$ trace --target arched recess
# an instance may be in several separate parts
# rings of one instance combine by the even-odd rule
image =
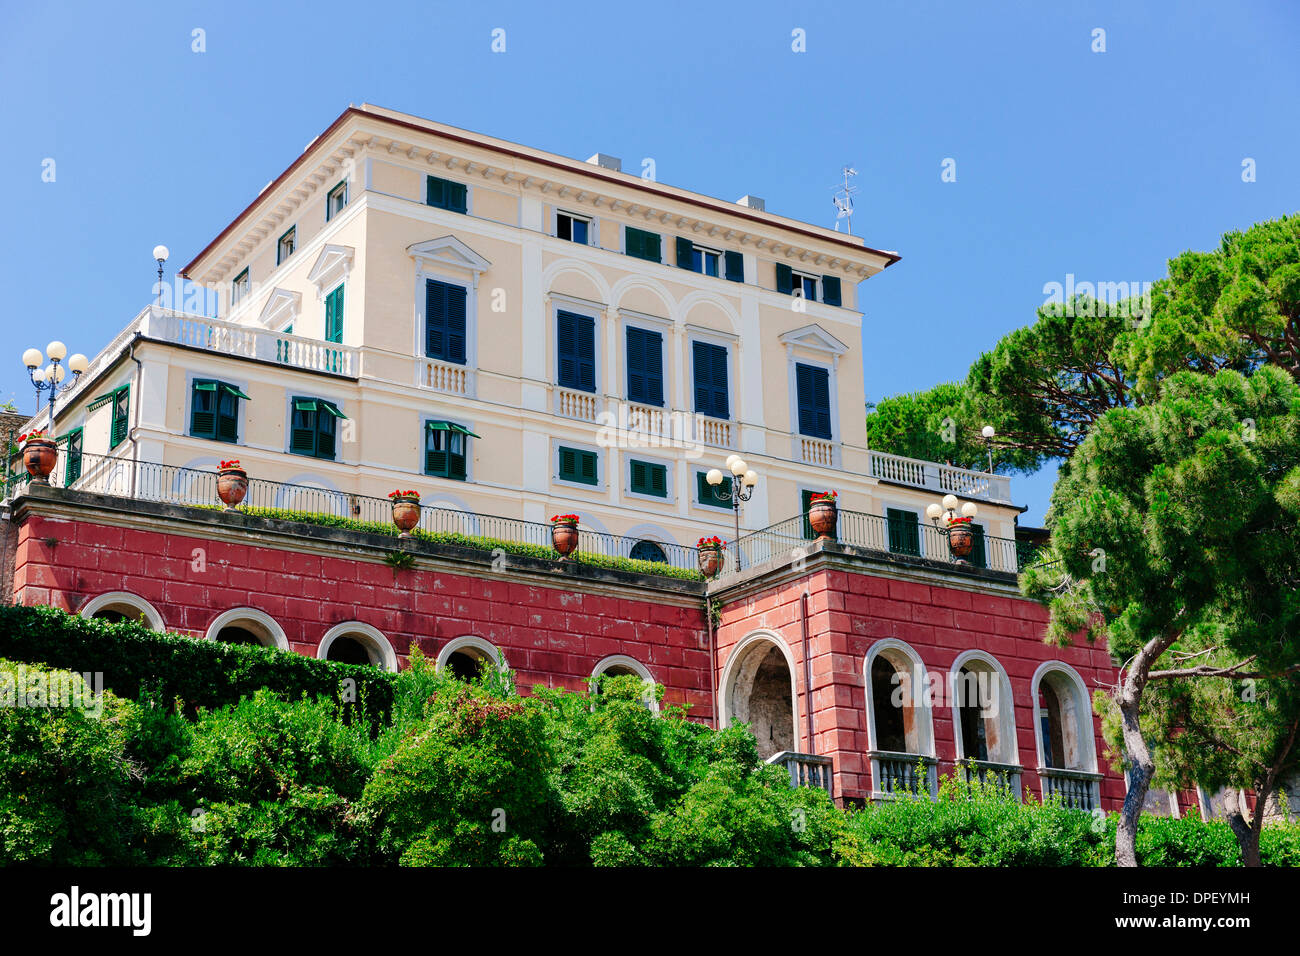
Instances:
[[[950,669],[948,687],[951,702],[958,758],[1015,767],[1020,766],[1011,684],[1004,668],[992,655],[980,650],[969,650],[956,657]]]
[[[1097,771],[1096,741],[1090,700],[1084,680],[1070,665],[1060,661],[1045,661],[1036,670],[1031,680],[1031,696],[1038,771],[1044,800],[1056,793],[1067,806],[1090,810],[1099,805],[1099,782],[1102,776]]]
[[[152,630],[161,632],[165,629],[162,616],[152,604],[143,598],[130,592],[114,591],[101,594],[85,602],[79,612],[80,616],[86,619],[98,619],[112,621],[126,620],[135,622],[142,621]]]
[[[363,622],[351,621],[338,624],[326,632],[318,647],[316,656],[320,659],[357,664],[369,664],[391,672],[398,671],[396,652],[391,643],[377,628]]]
[[[501,651],[489,641],[473,635],[466,635],[450,640],[440,651],[436,660],[436,666],[440,669],[448,666],[457,678],[467,680],[479,675],[482,665],[486,662],[503,670],[507,669],[505,658]]]
[[[597,678],[603,675],[616,676],[639,676],[647,685],[654,685],[656,682],[648,668],[632,657],[621,654],[614,654],[601,659],[592,670],[592,678]],[[647,708],[656,713],[659,711],[659,704],[651,686],[651,691],[643,699]]]
[[[678,314],[686,324],[698,324],[707,328],[739,335],[740,319],[739,314],[729,301],[721,296],[713,293],[695,290],[684,296],[678,304]],[[714,310],[724,321],[715,322],[709,313]]]
[[[607,303],[612,301],[610,287],[604,276],[596,269],[590,265],[575,259],[564,258],[554,261],[543,272],[541,286],[550,293],[574,296],[594,302]],[[581,281],[576,283],[564,282],[566,275],[579,276]],[[590,283],[589,287],[582,283]]]
[[[766,759],[783,751],[798,751],[800,746],[797,694],[793,656],[783,640],[774,631],[754,631],[739,642],[728,657],[722,676],[722,713],[724,726],[736,721],[748,723],[756,738],[760,757]]]
[[[902,793],[929,793],[933,799],[937,794],[937,765],[934,742],[930,676],[918,653],[908,643],[888,637],[874,642],[864,659],[863,670],[873,799],[884,799]]]
[[[242,607],[229,610],[218,616],[209,627],[205,635],[206,640],[219,640],[235,643],[249,643],[249,638],[257,644],[286,651],[290,650],[288,639],[282,627],[267,613],[253,607]],[[236,635],[234,631],[244,632]]]

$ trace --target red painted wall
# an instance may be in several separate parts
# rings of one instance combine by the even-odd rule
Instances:
[[[166,629],[202,636],[216,617],[231,608],[254,607],[270,615],[284,629],[293,650],[313,657],[324,634],[337,623],[360,620],[384,633],[403,663],[414,641],[431,658],[452,638],[474,634],[501,649],[524,691],[536,684],[582,689],[598,661],[611,654],[625,654],[646,666],[655,680],[665,685],[665,704],[691,704],[694,718],[711,721],[710,660],[705,609],[660,604],[631,588],[621,597],[423,570],[402,570],[396,577],[386,564],[343,557],[324,557],[256,545],[234,544],[166,532],[129,529],[86,521],[67,521],[31,515],[19,527],[13,594],[21,604],[50,604],[75,613],[90,599],[105,592],[128,591],[145,599],[161,613]],[[201,566],[195,559],[196,549],[204,552]]]
[[[1019,597],[1004,597],[841,570],[820,570],[724,607],[718,635],[720,695],[726,662],[737,645],[755,630],[767,629],[780,635],[794,660],[798,703],[798,747],[807,747],[799,596],[807,591],[812,675],[815,753],[835,759],[836,796],[867,798],[871,791],[864,663],[872,644],[886,637],[904,641],[917,652],[928,671],[946,675],[955,658],[966,649],[984,650],[1001,664],[1010,678],[1024,790],[1041,798],[1030,686],[1035,671],[1045,660],[1060,660],[1072,666],[1081,676],[1089,693],[1117,679],[1105,646],[1057,648],[1042,643],[1048,614],[1041,606]],[[946,700],[932,710],[934,737],[940,775],[951,773],[957,752],[951,709]],[[1104,808],[1116,809],[1124,798],[1124,781],[1106,762],[1098,717],[1092,716],[1099,772],[1107,774],[1100,787]]]

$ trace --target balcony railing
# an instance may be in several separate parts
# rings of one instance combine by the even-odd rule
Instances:
[[[57,466],[49,480],[51,485],[136,500],[195,506],[219,506],[216,472],[150,462],[134,462],[129,458],[82,454],[79,474],[68,484],[66,448],[61,446]],[[243,507],[275,509],[391,526],[392,506],[388,499],[251,477]],[[488,539],[551,549],[551,524],[423,505],[418,529],[428,532]],[[579,554],[628,559],[641,539],[579,529]],[[697,548],[655,540],[670,567],[686,570],[698,570]],[[14,468],[21,469],[21,462],[14,461],[4,482],[6,499],[21,495],[29,482],[26,472],[13,473]]]
[[[596,422],[604,404],[601,399],[593,393],[555,386],[555,411],[558,416],[590,422]]]
[[[884,516],[838,509],[837,539],[839,543],[889,556],[926,559],[956,565],[957,560],[950,552],[946,533],[926,522],[892,528]],[[742,535],[737,543],[745,569],[805,555],[815,536],[804,513],[784,520],[761,530]],[[981,550],[978,544],[964,567],[985,569],[1016,574],[1032,563],[1034,551],[1014,539],[984,536]],[[734,563],[729,562],[722,578],[736,573]]]
[[[955,762],[967,784],[978,782],[994,787],[1010,794],[1017,800],[1021,800],[1021,778],[1022,768],[1017,765],[963,758]]]
[[[827,757],[788,751],[782,751],[769,758],[766,763],[783,765],[789,773],[791,787],[807,786],[826,790],[827,794],[833,797],[833,787],[832,774],[833,762],[831,758]]]
[[[874,451],[869,451],[869,474],[877,479],[946,494],[950,493],[974,499],[1004,502],[1010,502],[1009,479],[1005,476],[971,470]]]
[[[422,359],[417,361],[420,383],[423,387],[448,394],[465,397],[469,392],[469,372],[465,366],[428,359]]]
[[[932,800],[937,799],[937,761],[932,757],[924,755],[885,751],[870,751],[872,786],[872,799],[877,800],[892,799],[902,795],[925,796]]]
[[[1039,768],[1038,772],[1042,785],[1042,796],[1045,803],[1051,796],[1059,796],[1064,806],[1090,812],[1099,805],[1099,782],[1104,775],[1082,771],[1051,768]]]

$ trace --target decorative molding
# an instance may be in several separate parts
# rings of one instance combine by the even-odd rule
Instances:
[[[323,297],[327,290],[338,281],[345,280],[350,272],[355,256],[354,247],[327,244],[321,251],[312,269],[307,278],[316,286],[319,296]]]

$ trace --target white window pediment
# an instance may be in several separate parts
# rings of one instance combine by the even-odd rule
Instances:
[[[491,263],[455,237],[449,235],[440,238],[429,240],[409,246],[406,251],[415,259],[417,272],[423,272],[427,263],[435,263],[470,273],[476,286],[480,274],[488,269]]]
[[[319,296],[323,297],[326,292],[340,281],[347,277],[354,259],[355,251],[353,247],[329,244],[323,248],[307,278],[316,285]]]
[[[828,354],[837,358],[848,351],[848,347],[816,324],[811,324],[783,334],[778,338],[786,345],[788,350],[798,347]]]
[[[271,293],[260,315],[259,320],[264,327],[278,330],[295,321],[301,310],[301,293],[276,287]]]

